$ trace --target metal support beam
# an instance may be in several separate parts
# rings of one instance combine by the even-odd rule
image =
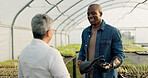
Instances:
[[[82,1],[83,0],[81,0],[77,2],[71,6],[62,13],[56,18],[53,20],[55,21],[62,15],[73,7]]]
[[[67,28],[66,32],[71,30],[69,29],[73,29],[72,30],[77,26],[75,24]],[[83,21],[79,21],[81,19],[81,20],[87,15],[85,15],[78,20],[79,22],[78,24],[79,24]]]
[[[75,17],[73,20],[77,19],[79,17],[83,14],[87,12],[85,11]],[[70,26],[68,25],[72,22],[71,21],[67,23],[66,26],[62,28],[62,30],[66,28],[68,26]],[[80,18],[80,19],[79,18],[77,22],[79,22],[79,20],[82,20],[84,17],[84,16]],[[85,16],[86,16],[86,15],[85,14]]]
[[[16,19],[21,12],[35,0],[32,0],[28,2],[16,15],[13,20],[13,21],[11,25],[11,36],[12,48],[12,59],[14,59],[14,42],[13,38],[14,34],[13,35],[14,24],[16,20]]]
[[[93,3],[97,2],[99,0],[94,0],[96,1],[93,1],[86,5],[81,8],[71,15],[69,16],[72,17],[73,16],[88,6]],[[69,18],[66,19],[61,23],[60,24],[57,28],[56,30],[58,30],[60,26],[66,22]]]
[[[82,0],[79,1],[75,3],[75,4],[71,6],[63,12],[56,18],[53,20],[55,21],[62,15],[66,16],[63,14],[66,12],[76,5],[82,1]],[[62,44],[62,35],[61,37],[61,46]],[[56,42],[55,40],[55,44],[56,46]],[[69,15],[68,18],[69,20]],[[56,35],[55,38],[56,40]],[[71,21],[73,21],[72,19]],[[55,34],[57,34],[56,32]],[[57,29],[56,28],[56,30],[57,30]]]
[[[51,11],[51,10],[63,1],[64,0],[59,1],[56,5],[55,5],[47,11],[46,10],[46,14]],[[45,0],[48,4],[49,4],[47,0]]]
[[[121,2],[117,2],[113,4],[109,4],[105,6],[102,7],[104,12],[105,11],[112,9],[124,7],[131,7],[131,8],[135,6],[129,6],[119,5],[119,4],[123,3],[127,3],[127,1],[123,1]],[[85,13],[87,11],[85,11],[83,12],[77,16],[72,20],[74,20]],[[102,5],[103,5],[103,4],[111,2],[112,1],[107,1],[99,4]],[[148,10],[147,8],[137,7],[138,8],[146,10]],[[132,1],[128,1],[128,3],[138,3],[133,1]],[[72,22],[70,21],[71,22],[67,23],[66,27],[63,27],[64,29]],[[113,7],[111,7],[116,5],[118,5],[120,6]],[[147,5],[146,3],[145,5]],[[74,24],[73,26],[75,26]],[[111,8],[108,8],[109,7]],[[106,8],[107,8],[107,9],[106,10]],[[80,20],[81,20],[81,19],[80,18]],[[62,30],[63,30],[63,29],[62,28]]]
[[[71,17],[86,7],[91,4],[98,1],[99,0],[96,0],[86,5],[80,9],[78,10],[70,16]],[[63,21],[57,28],[56,30],[58,30],[60,26],[66,22],[69,18],[68,16],[68,18]],[[73,22],[73,19],[72,20]],[[62,41],[62,40],[61,39],[61,41]],[[61,44],[62,44],[62,43],[61,42]]]

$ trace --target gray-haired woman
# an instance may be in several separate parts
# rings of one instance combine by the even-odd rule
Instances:
[[[51,39],[53,35],[53,31],[52,24],[53,26],[53,21],[48,15],[44,14],[38,14],[34,16],[31,22],[32,30],[32,31],[34,38],[30,44],[25,48],[22,51],[19,58],[18,73],[18,78],[70,78],[70,76],[66,67],[63,61],[63,60],[62,56],[61,56],[59,51],[49,46],[48,43]]]

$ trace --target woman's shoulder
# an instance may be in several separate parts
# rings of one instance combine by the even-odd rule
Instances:
[[[51,55],[56,55],[61,53],[55,48],[51,47],[50,47],[48,49],[48,54]]]

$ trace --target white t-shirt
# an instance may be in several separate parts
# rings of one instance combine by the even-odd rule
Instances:
[[[70,76],[63,60],[62,56],[61,56],[59,51],[51,47],[46,43],[43,41],[39,39],[33,39],[31,43],[32,44],[29,44],[26,48],[25,47],[22,51],[19,58],[18,73],[18,78],[70,78]]]

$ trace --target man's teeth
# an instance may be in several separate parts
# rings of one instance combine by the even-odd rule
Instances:
[[[91,19],[89,20],[93,20],[95,19]]]

